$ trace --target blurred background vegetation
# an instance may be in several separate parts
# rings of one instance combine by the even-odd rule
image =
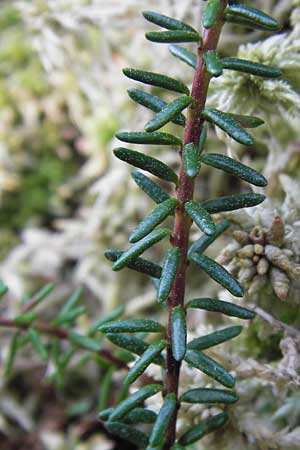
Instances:
[[[154,286],[141,275],[112,273],[102,251],[108,247],[125,248],[129,230],[152,206],[130,179],[129,168],[112,157],[112,148],[116,144],[114,135],[117,130],[138,130],[150,113],[131,104],[125,93],[130,84],[121,73],[122,66],[132,66],[175,74],[189,85],[192,79],[192,70],[171,59],[165,46],[154,46],[142,39],[148,25],[142,21],[141,10],[154,9],[198,26],[202,6],[200,0],[110,0],[1,0],[0,12],[0,277],[10,289],[0,307],[1,315],[10,316],[16,313],[25,299],[47,282],[55,282],[56,288],[50,299],[50,309],[54,310],[75,287],[83,286],[86,311],[75,326],[80,330],[87,330],[91,317],[102,316],[123,303],[129,316],[136,312],[156,315]],[[270,39],[261,31],[254,32],[226,25],[219,49],[223,55],[236,55],[280,66],[284,72],[284,81],[275,83],[229,74],[213,82],[209,102],[215,106],[232,112],[261,115],[267,124],[262,131],[255,131],[257,143],[250,153],[221,135],[223,144],[218,143],[214,130],[210,129],[208,148],[236,155],[269,177],[268,202],[249,216],[230,216],[233,226],[227,238],[212,250],[217,255],[228,245],[220,258],[247,283],[249,290],[247,299],[288,325],[299,328],[300,180],[299,101],[300,93],[300,6],[298,1],[286,0],[249,1],[277,18],[283,23],[283,33]],[[94,361],[86,362],[78,358],[70,367],[63,387],[51,382],[51,362],[47,368],[26,348],[16,360],[14,372],[9,379],[0,377],[0,449],[94,450],[125,449],[125,444],[114,443],[105,434],[96,419],[100,382],[106,371]],[[285,334],[281,325],[275,331],[272,316],[268,323],[257,320],[228,352],[238,356],[232,367],[240,377],[242,400],[235,418],[237,422],[219,441],[207,441],[207,448],[243,450],[291,449],[300,449],[299,353],[299,338]],[[253,267],[245,274],[236,253],[243,247],[232,237],[237,230],[249,234],[257,225],[265,232],[274,230],[275,217],[280,218],[284,232],[280,243],[269,238],[269,244],[284,250],[291,266],[286,272],[275,264],[280,273],[270,271],[262,274]],[[205,169],[197,187],[197,196],[211,197],[245,189],[234,179]],[[191,294],[218,294],[218,288],[192,272],[189,290]],[[1,330],[0,369],[4,367],[8,352],[9,332]],[[163,159],[176,167],[177,158],[171,150],[163,151]],[[112,398],[120,391],[121,378],[117,375],[113,381]],[[163,252],[156,248],[155,258],[159,260]],[[209,329],[212,318],[202,318]],[[199,325],[195,318],[190,319],[195,330]],[[191,411],[188,420],[193,421],[197,412]]]

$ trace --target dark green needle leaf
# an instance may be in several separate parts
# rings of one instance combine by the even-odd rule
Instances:
[[[231,293],[235,296],[239,297],[243,297],[244,293],[242,286],[239,283],[226,269],[210,258],[206,256],[197,254],[198,253],[192,253],[189,258],[197,265],[202,269],[214,280],[225,288]]]
[[[184,358],[186,351],[186,343],[187,335],[186,324],[185,313],[184,309],[180,306],[176,306],[176,307],[172,309],[171,319],[172,331],[172,350],[173,356],[176,361],[180,361]]]
[[[188,308],[195,308],[213,312],[222,313],[228,316],[236,317],[245,320],[252,319],[256,316],[255,312],[249,310],[245,308],[239,306],[232,303],[216,299],[204,298],[197,298],[199,299],[194,299],[188,302],[186,306]]]
[[[209,213],[200,204],[192,200],[185,203],[185,209],[189,216],[202,231],[206,234],[210,236],[214,235],[216,231],[216,227]]]
[[[124,68],[123,72],[127,77],[139,82],[150,85],[163,88],[168,90],[177,92],[189,95],[189,89],[183,83],[178,80],[159,73],[144,71],[132,68]]]
[[[188,349],[201,351],[216,345],[220,344],[237,336],[242,332],[242,326],[232,326],[224,329],[219,330],[209,334],[195,339],[188,343]]]
[[[176,247],[172,247],[172,248],[168,250],[164,263],[160,280],[158,287],[157,294],[158,303],[162,303],[166,301],[169,295],[178,269],[180,256],[180,249]]]

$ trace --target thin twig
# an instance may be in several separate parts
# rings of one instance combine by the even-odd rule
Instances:
[[[7,328],[15,328],[19,329],[26,330],[30,328],[34,328],[42,333],[57,337],[62,340],[68,340],[71,342],[69,335],[69,330],[61,327],[56,327],[40,321],[37,321],[31,324],[26,324],[18,323],[12,319],[0,318],[0,327]],[[128,368],[126,363],[113,356],[109,350],[105,349],[100,350],[95,352],[95,353],[104,358],[110,362],[118,368],[122,369],[126,369]],[[85,350],[93,352],[93,350],[88,350],[87,348],[83,347]]]
[[[289,335],[296,337],[300,337],[300,330],[299,330],[284,323],[273,317],[272,315],[261,308],[257,306],[252,309],[260,316],[260,317],[269,323],[272,327],[277,328],[283,330]]]

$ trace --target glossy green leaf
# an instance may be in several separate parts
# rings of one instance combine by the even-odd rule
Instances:
[[[220,344],[237,336],[242,332],[242,326],[232,326],[214,332],[209,334],[195,339],[188,343],[188,349],[201,351],[216,345]]]
[[[133,261],[128,263],[127,267],[131,269],[147,275],[152,277],[158,279],[160,278],[162,269],[159,265],[147,260],[139,257]],[[124,252],[119,250],[111,249],[107,249],[104,253],[105,257],[109,260],[114,262],[118,260],[122,256]]]
[[[17,351],[19,347],[20,337],[20,333],[18,330],[11,338],[10,340],[7,357],[5,364],[4,371],[4,377],[6,378],[10,377],[13,367]]]
[[[238,177],[252,184],[257,186],[264,187],[267,185],[267,181],[264,176],[259,173],[253,169],[225,155],[211,153],[202,156],[201,160],[206,164],[230,174]]]
[[[39,334],[35,329],[31,328],[28,331],[28,335],[32,344],[33,347],[36,351],[41,357],[44,361],[47,361],[48,359],[48,352],[44,344],[43,343]]]
[[[197,56],[193,53],[182,47],[175,45],[170,45],[169,48],[170,53],[174,56],[180,60],[184,62],[191,67],[195,69],[196,68],[197,60]]]
[[[136,184],[156,203],[159,204],[170,198],[170,196],[156,183],[148,177],[142,173],[138,171],[132,171],[131,175]]]
[[[211,278],[228,290],[231,294],[237,297],[243,297],[244,293],[242,286],[240,284],[226,269],[210,258],[206,256],[197,254],[198,253],[192,253],[189,258],[192,261],[208,274]]]
[[[232,117],[234,121],[238,123],[241,126],[245,128],[256,128],[264,124],[264,122],[261,118],[254,116],[245,115],[241,115],[229,113],[225,113]]]
[[[154,424],[149,440],[149,445],[153,448],[157,448],[161,449],[166,439],[167,432],[168,426],[176,410],[177,404],[176,398],[175,394],[171,393],[171,394],[166,395],[162,406],[159,412],[155,423]]]
[[[189,216],[202,231],[206,234],[210,236],[214,235],[216,231],[216,227],[213,220],[208,212],[198,203],[192,200],[185,203],[185,209]]]
[[[222,197],[216,199],[208,200],[201,203],[202,207],[206,209],[209,213],[213,214],[221,212],[231,211],[255,206],[261,203],[265,200],[265,196],[261,194],[253,193],[247,193],[243,194],[239,194]]]
[[[191,143],[184,145],[182,153],[184,170],[186,176],[193,178],[197,176],[199,174],[200,168],[200,157],[199,150],[195,144]]]
[[[188,87],[178,80],[159,73],[144,71],[132,68],[126,68],[122,71],[127,77],[139,82],[150,85],[158,87],[172,91],[181,93],[189,95],[189,91]]]
[[[195,252],[199,253],[203,253],[224,231],[230,226],[230,222],[226,219],[216,224],[216,230],[214,234],[210,236],[204,235],[200,237],[197,241],[192,244],[188,252],[188,256]]]
[[[169,198],[155,207],[148,216],[144,219],[139,224],[132,232],[129,237],[129,242],[134,243],[140,240],[146,236],[158,225],[162,222],[170,215],[174,212],[176,207],[179,203],[177,199],[173,198]]]
[[[229,302],[223,301],[217,299],[203,298],[197,298],[199,299],[194,299],[188,302],[186,306],[188,308],[193,308],[202,309],[208,311],[222,313],[228,316],[236,317],[245,320],[252,319],[256,316],[255,312],[249,310]]]
[[[199,153],[201,154],[203,151],[206,143],[207,137],[207,126],[205,123],[202,128],[202,129],[199,141]]]
[[[97,341],[89,337],[79,334],[75,332],[71,331],[68,335],[69,340],[76,345],[81,348],[87,349],[87,350],[91,351],[96,352],[100,351],[101,346],[100,345]]]
[[[80,306],[82,307],[76,307],[73,309],[63,314],[60,313],[58,317],[54,319],[55,320],[51,323],[56,326],[60,326],[64,324],[67,324],[76,320],[76,319],[87,311],[86,307]]]
[[[196,32],[196,30],[189,25],[176,19],[151,11],[143,11],[142,13],[145,19],[163,28],[171,30],[179,30],[192,32]]]
[[[148,40],[153,42],[160,43],[176,43],[193,42],[197,42],[201,39],[200,35],[196,32],[185,31],[179,30],[173,30],[175,31],[152,32],[147,32],[145,35]]]
[[[37,315],[33,312],[31,311],[27,313],[21,314],[15,318],[15,322],[19,325],[27,325],[31,324],[35,319],[36,321]]]
[[[113,150],[116,157],[126,162],[127,163],[146,171],[147,171],[160,178],[166,181],[173,182],[177,185],[178,179],[176,174],[174,171],[161,161],[136,151],[131,150],[124,148],[118,148]]]
[[[231,137],[238,142],[245,145],[251,145],[254,143],[252,138],[232,117],[232,116],[224,112],[220,111],[216,109],[205,108],[202,113],[203,118],[208,121],[214,124],[220,128]]]
[[[155,112],[159,112],[168,105],[167,103],[158,97],[135,88],[132,88],[127,90],[129,96],[132,100],[145,107]],[[179,115],[173,118],[172,121],[174,123],[181,126],[185,126],[186,120],[183,114],[179,114]]]
[[[104,333],[122,333],[131,332],[129,333],[136,332],[160,332],[164,331],[164,327],[156,321],[144,319],[129,319],[125,320],[122,320],[103,324],[97,329]]]
[[[180,97],[176,99],[167,105],[150,120],[145,126],[145,130],[148,132],[153,132],[159,129],[169,122],[173,120],[173,119],[193,102],[193,98],[188,96],[183,96],[185,97]]]
[[[181,139],[171,134],[163,132],[120,132],[115,135],[118,139],[124,142],[138,144],[161,145],[165,145],[180,146],[182,143]]]
[[[113,421],[122,419],[125,415],[148,398],[153,396],[162,390],[162,386],[158,384],[151,384],[143,387],[122,401],[114,408],[112,413],[109,417],[109,421]]]
[[[124,383],[128,384],[132,384],[147,368],[154,361],[156,357],[160,355],[163,350],[166,346],[166,341],[162,340],[152,344],[150,344],[146,350],[130,369],[124,381]]]
[[[138,242],[134,244],[119,257],[114,263],[112,267],[114,271],[120,270],[134,260],[146,250],[167,236],[170,236],[170,230],[166,229],[158,229],[153,231],[148,235],[142,239]]]
[[[204,52],[203,57],[209,74],[214,77],[218,77],[222,74],[223,70],[223,66],[221,61],[218,56],[217,52],[213,50],[212,50]]]
[[[172,337],[172,352],[173,356],[176,361],[180,361],[184,358],[186,351],[187,330],[186,327],[185,311],[181,306],[177,306],[172,309],[171,317]]]
[[[157,298],[159,303],[163,303],[167,300],[173,285],[175,279],[176,273],[178,269],[180,256],[180,249],[176,247],[171,247],[173,248],[169,249],[166,255],[158,288],[157,293]]]
[[[155,422],[157,417],[156,413],[148,409],[143,408],[139,407],[134,409],[127,414],[123,417],[122,422],[125,422],[130,424],[143,423],[151,424]],[[104,420],[108,420],[109,416],[113,412],[114,408],[108,408],[106,409],[101,411],[99,415],[100,419]]]
[[[58,317],[64,316],[64,315],[68,313],[77,305],[81,298],[83,293],[83,289],[81,288],[77,288],[68,299],[61,310]]]
[[[227,387],[230,388],[234,387],[235,383],[235,380],[229,372],[222,366],[217,362],[203,353],[199,351],[191,350],[187,350],[185,357],[185,361],[192,366],[198,369],[210,377]]]
[[[209,28],[213,27],[216,22],[218,18],[218,16],[221,10],[221,1],[219,0],[208,0],[205,6],[202,17],[202,23],[204,27],[208,29]]]
[[[43,300],[48,297],[50,293],[54,290],[55,286],[55,284],[51,283],[49,283],[44,286],[37,292],[34,295],[31,300],[32,302],[33,300],[36,304],[41,302]],[[25,305],[26,307],[26,302]]]
[[[148,438],[146,434],[139,430],[129,425],[119,422],[109,422],[105,424],[106,430],[111,434],[116,436],[131,443],[139,448],[146,448],[148,442]]]
[[[253,24],[254,29],[257,25],[260,29],[264,29],[268,31],[278,31],[281,27],[278,21],[261,11],[255,8],[250,7],[246,5],[240,4],[234,4],[227,5],[226,12],[226,20],[227,18],[227,14],[234,16],[238,19],[240,17],[246,20],[249,24]]]
[[[141,339],[137,337],[128,335],[121,333],[109,333],[105,336],[114,344],[131,352],[137,355],[141,356],[148,349],[150,344],[146,343]],[[153,362],[159,365],[164,366],[165,361],[162,355],[159,355],[154,358]]]
[[[125,306],[121,305],[99,319],[94,322],[93,323],[90,328],[88,334],[89,336],[93,336],[100,326],[105,323],[111,322],[117,319],[123,315],[125,311]]]
[[[269,66],[254,62],[242,59],[237,58],[227,57],[228,58],[223,58],[221,62],[223,69],[238,71],[261,77],[270,78],[277,78],[282,75],[282,71],[277,67]]]
[[[214,403],[232,404],[237,402],[239,398],[235,391],[232,391],[220,389],[196,388],[197,389],[192,389],[184,393],[180,398],[180,402],[193,403]]]
[[[228,412],[222,412],[222,413],[212,416],[200,422],[200,424],[194,426],[180,437],[179,442],[184,445],[189,445],[201,439],[203,436],[220,428],[227,422],[228,418]]]

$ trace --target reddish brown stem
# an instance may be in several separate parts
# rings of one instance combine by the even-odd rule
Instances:
[[[33,323],[32,325],[19,323],[14,320],[2,318],[0,318],[0,327],[11,328],[15,328],[19,329],[26,330],[31,327],[41,332],[42,333],[50,335],[58,338],[62,340],[70,340],[69,336],[69,332],[67,329],[59,327],[49,325],[46,323],[39,321]],[[102,349],[97,352],[97,354],[113,364],[118,368],[123,369],[127,369],[127,364],[112,355],[109,351],[110,350]]]
[[[182,156],[182,148],[179,153],[180,159],[180,163],[179,182],[177,192],[177,198],[180,203],[176,210],[172,242],[172,245],[180,248],[181,252],[179,267],[175,279],[168,301],[168,336],[167,363],[165,389],[166,393],[174,393],[178,396],[178,390],[180,370],[181,363],[176,361],[173,357],[171,346],[172,336],[171,319],[172,309],[176,306],[184,304],[187,265],[187,255],[191,222],[184,209],[184,204],[193,198],[194,190],[194,180],[186,176],[184,172]],[[198,146],[203,126],[203,121],[201,118],[201,113],[205,106],[210,78],[205,65],[203,57],[204,52],[211,50],[216,50],[223,23],[224,11],[227,5],[227,0],[221,0],[222,8],[217,22],[213,27],[204,31],[203,36],[203,44],[198,49],[196,70],[193,81],[191,95],[194,100],[194,104],[189,108],[184,137],[184,144],[193,143]],[[176,427],[177,413],[175,413],[170,424],[167,435],[165,450],[169,450],[174,443],[176,434]]]

